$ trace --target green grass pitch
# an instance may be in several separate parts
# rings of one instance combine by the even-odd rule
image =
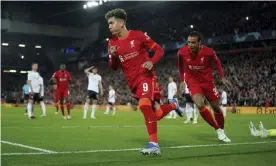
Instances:
[[[72,109],[72,120],[63,120],[60,114],[54,115],[54,109],[47,109],[47,117],[39,118],[40,113],[40,109],[36,107],[36,114],[37,118],[34,120],[29,120],[23,114],[25,109],[21,108],[2,108],[1,113],[1,158],[3,166],[98,166],[102,165],[113,166],[138,166],[143,165],[153,166],[157,165],[164,166],[176,165],[183,166],[214,166],[218,165],[227,166],[268,166],[276,165],[276,137],[272,138],[257,138],[250,136],[248,124],[251,120],[256,126],[260,120],[267,129],[276,129],[276,115],[240,115],[228,114],[225,127],[226,133],[233,143],[225,144],[218,142],[216,132],[200,118],[197,125],[183,123],[185,118],[169,119],[160,120],[158,128],[161,151],[161,156],[142,156],[139,152],[139,148],[145,147],[149,141],[141,112],[120,112],[120,109],[115,116],[103,114],[103,110],[97,110],[96,114],[97,120],[90,119],[82,120],[82,110]]]

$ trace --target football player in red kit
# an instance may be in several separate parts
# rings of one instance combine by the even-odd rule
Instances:
[[[178,64],[180,75],[182,81],[181,86],[182,90],[184,86],[184,79],[189,89],[192,99],[199,109],[201,115],[206,122],[216,129],[218,135],[218,139],[224,142],[231,142],[231,140],[225,135],[224,130],[224,118],[223,114],[219,105],[220,97],[215,85],[213,75],[212,73],[214,68],[216,68],[220,77],[222,82],[230,89],[232,86],[230,82],[224,78],[223,70],[221,64],[221,63],[213,49],[206,46],[200,45],[201,39],[201,35],[195,31],[190,33],[188,37],[188,45],[183,46],[178,52]],[[211,113],[207,108],[204,102],[204,96],[206,97],[214,111],[215,121]]]
[[[148,36],[144,33],[138,30],[127,30],[126,27],[127,16],[126,12],[122,9],[115,9],[108,12],[105,17],[108,22],[109,27],[110,31],[113,35],[108,44],[109,60],[109,64],[112,69],[117,70],[120,66],[127,80],[128,85],[132,92],[134,97],[139,101],[139,107],[143,114],[149,136],[149,143],[147,147],[141,150],[141,154],[160,154],[160,149],[158,144],[157,135],[157,121],[161,119],[165,116],[172,110],[177,110],[179,116],[183,116],[181,110],[178,109],[179,105],[178,105],[177,101],[171,104],[161,105],[159,110],[154,111],[153,104],[154,106],[154,96],[155,76],[153,66],[155,64],[160,60],[164,53],[164,50]],[[148,54],[148,49],[149,49],[155,52],[154,56],[151,59]]]
[[[71,81],[71,76],[69,72],[65,70],[67,69],[66,68],[65,64],[63,64],[60,66],[60,70],[56,71],[53,75],[52,78],[53,82],[57,84],[56,97],[56,99],[58,99],[60,103],[60,106],[62,114],[64,119],[71,119],[70,112],[70,101],[68,100],[69,92],[69,81]],[[64,109],[64,104],[67,104],[66,105],[68,114],[67,117],[65,116]],[[65,100],[65,103],[64,102]]]

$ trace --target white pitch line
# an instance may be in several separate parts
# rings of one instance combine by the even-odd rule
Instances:
[[[142,149],[140,148],[131,148],[129,149],[115,149],[97,150],[79,151],[68,151],[43,153],[42,152],[36,153],[4,153],[0,155],[5,156],[12,156],[17,155],[21,156],[26,155],[38,155],[57,154],[74,154],[91,153],[110,152],[120,152],[133,151],[137,151]],[[179,146],[163,147],[163,149],[178,149],[195,148],[214,147],[230,146],[245,145],[250,145],[265,144],[276,143],[276,141],[265,142],[265,141],[263,142],[250,142],[238,143],[220,144],[214,144],[196,145],[187,145]]]
[[[1,140],[1,143],[7,144],[11,145],[25,148],[39,151],[46,153],[57,153],[57,152],[45,149],[35,147],[21,144],[10,142]]]

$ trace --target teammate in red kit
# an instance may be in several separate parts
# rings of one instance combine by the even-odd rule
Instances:
[[[113,36],[109,41],[108,46],[109,58],[110,56],[109,64],[112,69],[117,70],[120,66],[124,73],[127,80],[128,85],[135,98],[139,101],[139,107],[143,114],[149,136],[149,145],[145,148],[141,150],[141,154],[160,154],[160,149],[158,144],[157,135],[157,121],[161,119],[165,116],[172,110],[177,109],[179,116],[183,116],[181,110],[180,112],[178,108],[179,106],[177,102],[171,104],[161,105],[159,110],[153,111],[154,99],[154,92],[155,78],[153,67],[154,63],[155,64],[160,60],[164,53],[164,50],[148,36],[142,32],[137,30],[127,30],[126,27],[127,16],[126,12],[122,9],[115,9],[108,12],[105,17],[108,22],[110,31]],[[154,56],[151,59],[148,54],[148,48],[155,52]]]
[[[56,71],[53,75],[52,78],[53,82],[57,84],[56,97],[59,101],[62,114],[64,119],[71,119],[70,112],[70,101],[68,100],[69,92],[69,81],[71,81],[71,76],[69,72],[65,70],[66,68],[65,64],[61,64],[63,65],[60,65],[60,70]],[[64,109],[64,104],[66,104],[68,114],[67,117],[65,116]]]
[[[224,78],[223,70],[220,61],[216,55],[215,51],[211,48],[204,46],[200,44],[201,39],[201,35],[196,31],[190,33],[188,37],[188,45],[181,48],[178,52],[178,64],[180,75],[181,81],[182,79],[181,86],[182,91],[185,88],[184,81],[186,82],[193,100],[199,109],[201,115],[206,122],[216,129],[218,135],[218,139],[224,142],[231,142],[231,140],[225,135],[224,130],[224,117],[219,105],[220,98],[217,90],[214,83],[214,79],[212,74],[214,66],[216,68],[221,79],[224,84],[229,88],[233,87],[230,82]],[[206,97],[214,111],[215,121],[211,113],[206,107],[204,100],[204,96]]]

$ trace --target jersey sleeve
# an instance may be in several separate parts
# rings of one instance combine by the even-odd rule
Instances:
[[[216,54],[216,53],[212,48],[211,51],[212,54],[211,55],[212,63],[211,61],[212,65],[214,62],[217,71],[221,79],[224,78],[224,75],[222,66],[220,61]]]
[[[99,81],[102,81],[102,77],[100,75],[99,77]]]
[[[43,87],[44,83],[43,78],[41,76],[40,78],[40,83]]]
[[[140,31],[138,31],[137,36],[140,41],[146,48],[151,50],[155,52],[152,58],[151,59],[152,63],[154,64],[158,62],[162,57],[164,55],[164,51],[162,47],[161,47],[147,35],[147,34]]]
[[[53,78],[58,79],[58,72],[55,72],[52,77]]]

